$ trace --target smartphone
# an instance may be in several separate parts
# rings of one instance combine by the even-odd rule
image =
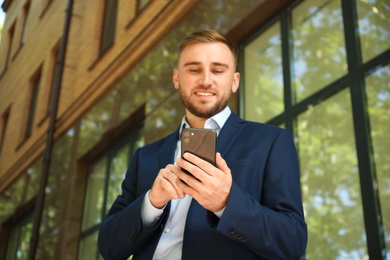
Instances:
[[[216,151],[216,146],[217,138],[216,131],[211,129],[195,128],[186,128],[182,130],[181,143],[181,154],[182,158],[185,152],[189,152],[205,160],[214,165],[216,165],[215,161]]]

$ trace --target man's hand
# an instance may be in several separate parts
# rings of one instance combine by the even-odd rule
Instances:
[[[177,186],[178,177],[172,172],[176,172],[180,169],[175,165],[169,164],[164,168],[160,170],[149,193],[149,199],[152,205],[157,208],[162,208],[172,199],[184,198],[185,194],[181,189],[181,188]]]
[[[176,161],[178,168],[175,168],[173,172],[180,179],[176,179],[176,183],[179,189],[193,197],[201,205],[206,209],[213,212],[219,212],[226,206],[232,184],[232,177],[230,169],[219,153],[216,154],[216,161],[217,167],[202,159],[190,153],[186,153],[183,155],[185,159],[179,158]],[[181,170],[180,168],[184,169],[191,173],[193,176],[189,175]]]

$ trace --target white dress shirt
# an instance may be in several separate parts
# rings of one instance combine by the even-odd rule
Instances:
[[[172,260],[181,259],[183,239],[187,213],[192,199],[188,194],[182,199],[171,200],[171,207],[168,219],[166,223],[165,228],[161,236],[153,257],[154,260],[166,260],[164,259]],[[144,226],[152,226],[159,218],[162,214],[165,207],[161,209],[154,208],[149,199],[149,190],[144,199],[141,209],[142,222]],[[231,113],[230,107],[226,107],[223,111],[206,120],[204,128],[213,129],[217,131],[217,136]],[[174,162],[181,154],[181,149],[180,140],[178,140],[175,152]],[[185,127],[190,127],[184,115],[181,125],[185,124]],[[225,209],[215,213],[219,217],[221,217]],[[179,134],[181,134],[182,127],[181,129]]]

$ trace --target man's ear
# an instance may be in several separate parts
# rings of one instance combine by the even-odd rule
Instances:
[[[240,75],[240,73],[239,72],[235,72],[233,76],[232,89],[231,88],[232,92],[232,93],[236,93],[239,87]]]
[[[179,71],[176,67],[173,71],[173,77],[172,75],[173,81],[173,83],[176,90],[180,89],[179,88]]]

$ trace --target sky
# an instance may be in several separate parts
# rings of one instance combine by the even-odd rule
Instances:
[[[0,1],[0,24],[3,24],[5,19],[5,14],[2,8],[1,9],[2,1]]]
[[[1,7],[1,6],[3,2],[3,1],[0,0],[0,24],[4,24],[5,18],[5,14],[2,8]],[[2,34],[0,30],[0,32],[0,44],[1,42],[1,36]]]

